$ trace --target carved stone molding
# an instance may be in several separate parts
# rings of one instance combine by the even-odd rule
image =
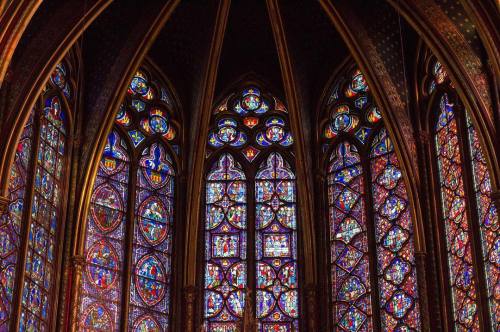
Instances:
[[[71,289],[71,304],[72,306],[70,310],[70,331],[76,331],[78,328],[78,313],[80,294],[80,287],[79,287],[84,265],[85,260],[83,256],[79,255],[74,255],[71,259],[72,280]]]
[[[9,199],[5,197],[1,196],[0,197],[0,214],[2,214],[5,210],[6,212],[7,207],[9,203]]]
[[[321,182],[325,181],[326,177],[324,170],[320,169],[316,169],[314,173],[315,178],[317,182]]]
[[[195,286],[190,285],[184,288],[183,293],[184,301],[185,323],[185,332],[193,332],[196,330],[194,329],[195,313],[194,306],[197,295],[197,290]]]
[[[447,42],[448,46],[455,54],[463,70],[473,83],[476,90],[484,105],[490,119],[492,118],[492,106],[491,97],[489,91],[487,76],[485,72],[480,59],[473,51],[465,39],[463,35],[441,9],[438,5],[431,0],[412,0],[413,6],[421,12],[423,17],[441,34],[442,40]]]
[[[76,255],[72,257],[71,262],[72,267],[76,270],[79,269],[81,270],[85,262],[85,258],[83,256],[79,255]]]

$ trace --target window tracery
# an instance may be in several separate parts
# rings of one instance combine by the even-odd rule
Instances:
[[[80,288],[80,330],[117,331],[127,326],[134,331],[167,331],[171,330],[172,257],[175,205],[175,183],[179,145],[179,124],[168,91],[154,74],[141,68],[132,78],[125,98],[116,117],[114,127],[108,138],[99,166],[94,186],[86,228],[84,276]]]
[[[413,237],[413,223],[409,207],[409,202],[401,170],[392,143],[384,126],[381,114],[374,102],[364,77],[360,70],[347,68],[336,80],[326,103],[327,116],[321,123],[321,138],[327,177],[328,227],[330,276],[330,315],[333,328],[345,331],[398,330],[419,330],[421,325]],[[375,318],[379,314],[380,327]]]
[[[73,80],[68,56],[64,61],[58,64],[43,89],[30,115],[19,140],[9,179],[9,204],[7,210],[0,218],[0,330],[7,330],[13,323],[20,331],[48,330],[52,323],[57,275],[59,268],[58,260],[65,210],[63,195],[66,191],[67,177],[68,151],[71,113],[68,107],[73,100],[72,90]],[[21,305],[17,308],[13,307],[19,300]],[[19,311],[20,323],[15,322]],[[23,268],[18,267],[23,263]]]
[[[205,235],[204,312],[204,330],[209,331],[234,331],[242,328],[245,309],[254,312],[258,331],[299,331],[299,298],[296,197],[295,173],[289,160],[293,138],[289,128],[287,109],[275,96],[263,93],[256,86],[250,86],[226,98],[214,111],[211,130],[208,135],[208,160],[212,164],[206,178],[205,218],[204,223]],[[254,303],[256,309],[244,307],[247,303]],[[250,302],[246,298],[247,294],[256,294]]]
[[[445,233],[447,264],[450,293],[451,310],[455,327],[476,331],[484,329],[487,322],[481,322],[480,313],[484,311],[493,331],[500,329],[500,261],[499,256],[500,242],[498,212],[491,198],[491,185],[485,157],[478,134],[469,116],[468,111],[463,108],[452,83],[443,65],[428,52],[425,61],[426,77],[422,80],[425,101],[429,106],[433,122],[431,126],[434,136],[434,145],[440,197],[440,221]],[[485,298],[489,308],[481,308],[481,298]],[[486,284],[485,295],[477,285]],[[479,234],[480,244],[475,239],[475,234]]]

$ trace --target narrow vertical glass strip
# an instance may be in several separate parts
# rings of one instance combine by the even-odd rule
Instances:
[[[207,175],[206,188],[205,241],[204,305],[204,331],[239,331],[241,327],[245,301],[245,290],[247,286],[247,206],[246,177],[241,167],[230,154],[222,154]]]
[[[49,321],[52,307],[57,253],[57,235],[62,216],[62,203],[61,194],[65,181],[65,157],[66,143],[65,112],[62,107],[58,96],[47,98],[40,122],[40,138],[36,158],[34,189],[32,201],[31,220],[28,238],[28,248],[25,266],[25,270],[20,327],[20,331],[41,330],[48,330]]]
[[[261,166],[255,177],[256,223],[256,302],[257,329],[262,332],[273,331],[299,331],[299,297],[297,255],[297,227],[296,204],[296,188],[295,175],[290,167],[279,153],[273,151]]]
[[[0,217],[0,331],[7,331],[9,327],[12,308],[12,300],[16,276],[15,277],[17,263],[21,241],[20,235],[22,223],[23,208],[25,205],[27,180],[30,175],[30,166],[32,162],[33,134],[33,121],[34,111],[32,111],[28,121],[24,128],[17,146],[14,162],[11,167],[8,189],[9,197],[9,204],[6,211]]]
[[[414,226],[410,211],[408,196],[399,163],[391,141],[385,128],[381,128],[372,143],[370,156],[371,186],[373,201],[375,234],[377,255],[377,268],[382,331],[410,331],[420,330],[420,314],[418,298],[414,240],[413,234]]]
[[[459,143],[457,123],[453,109],[453,105],[449,103],[447,95],[443,94],[441,98],[438,121],[435,130],[435,140],[439,174],[443,221],[445,229],[449,274],[452,298],[454,321],[457,329],[464,329],[470,331],[479,331],[479,326],[476,281],[473,266],[471,239],[463,178],[463,163]]]
[[[168,331],[169,327],[172,244],[174,194],[174,178],[175,174],[171,158],[162,145],[155,143],[143,150],[137,174],[134,238],[132,258],[133,268],[131,278],[129,324],[134,331]]]
[[[81,290],[79,329],[85,331],[118,331],[120,327],[121,299],[122,291],[125,231],[129,176],[129,158],[125,144],[117,132],[113,131],[108,137],[108,141],[101,159],[91,198],[90,209],[87,220],[84,255],[85,260]]]
[[[328,170],[328,179],[329,227],[331,283],[331,297],[333,322],[334,328],[340,331],[373,331],[369,258],[368,253],[368,243],[364,179],[360,156],[355,146],[346,141],[338,144],[330,159]]]
[[[478,135],[467,113],[466,115],[473,176],[475,196],[477,204],[484,266],[486,279],[489,302],[489,312],[493,330],[500,331],[500,237],[498,212],[496,207],[491,198],[491,183],[486,161]]]

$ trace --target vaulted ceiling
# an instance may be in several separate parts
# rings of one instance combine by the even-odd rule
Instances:
[[[35,96],[34,77],[41,81],[76,41],[81,53],[82,83],[82,168],[86,167],[102,126],[110,126],[119,97],[133,72],[146,57],[153,61],[171,82],[179,97],[185,128],[189,128],[188,143],[193,144],[203,109],[200,105],[207,90],[207,74],[213,73],[213,103],[223,97],[228,88],[247,75],[257,78],[271,91],[286,101],[287,93],[283,78],[283,66],[288,60],[291,64],[305,147],[311,147],[318,105],[332,74],[348,57],[353,57],[365,72],[379,102],[389,121],[397,122],[395,135],[402,140],[410,160],[415,153],[415,133],[412,124],[412,110],[408,103],[413,94],[409,82],[413,76],[415,54],[420,38],[436,47],[438,58],[442,52],[438,45],[448,42],[448,49],[458,48],[461,56],[452,59],[473,82],[478,82],[476,90],[472,91],[492,117],[491,97],[485,81],[487,51],[481,40],[480,30],[474,25],[473,13],[485,11],[487,6],[473,6],[468,0],[436,1],[431,0],[400,2],[389,0],[290,1],[286,0],[234,1],[203,0],[195,1],[166,0],[132,1],[88,0],[53,0],[36,3],[38,7],[27,24],[13,55],[1,91],[3,112],[0,116],[0,125],[7,128],[17,122],[16,110],[25,109]],[[276,42],[276,29],[283,29],[285,45]],[[440,30],[431,32],[435,35],[434,41],[428,35],[432,30],[425,25],[440,23]],[[270,4],[276,7],[279,19],[271,19]],[[287,59],[280,56],[279,47],[286,48]],[[221,39],[220,50],[213,49],[217,38]],[[474,64],[466,67],[468,59]]]

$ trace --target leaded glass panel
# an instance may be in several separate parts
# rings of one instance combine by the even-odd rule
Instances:
[[[21,244],[21,227],[23,223],[23,208],[26,204],[26,189],[27,183],[32,167],[33,129],[33,122],[34,112],[32,112],[27,123],[24,128],[17,146],[15,158],[10,170],[9,189],[9,204],[6,211],[0,218],[0,330],[7,330],[10,320],[11,308],[16,277],[16,266],[19,254],[19,248]]]
[[[448,259],[448,265],[453,307],[453,318],[457,327],[474,331],[479,331],[477,280],[474,272],[471,242],[471,232],[468,221],[468,212],[466,208],[466,196],[463,179],[463,157],[459,146],[458,127],[453,106],[448,100],[447,93],[441,96],[438,120],[435,129],[435,145],[439,172],[442,215],[446,236],[446,244]]]

